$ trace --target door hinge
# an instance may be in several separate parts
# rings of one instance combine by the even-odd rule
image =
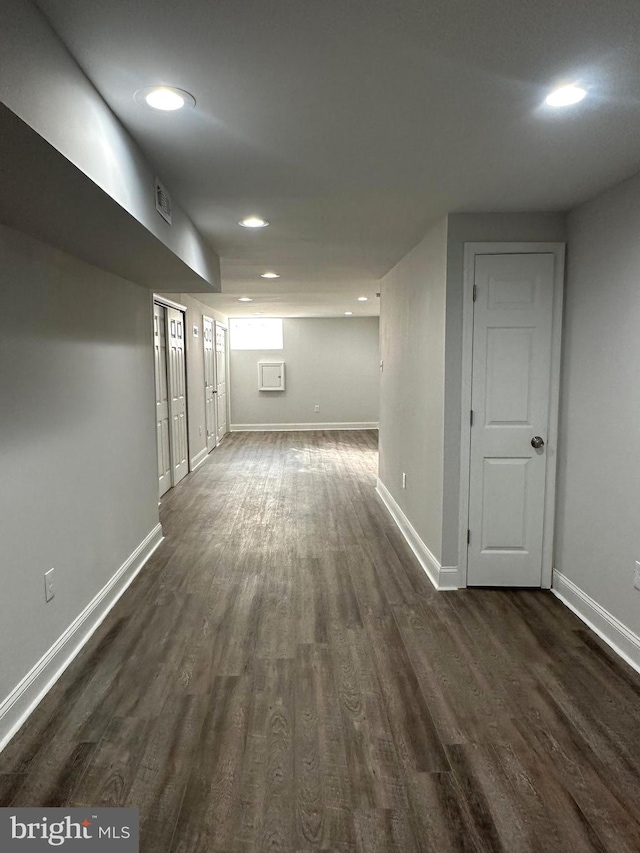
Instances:
[[[472,409],[470,411],[470,424],[471,428],[473,426],[474,418],[474,413]]]
[[[467,544],[470,544],[470,529],[468,529],[467,534]]]
[[[477,287],[475,284],[473,287],[473,301],[475,302],[477,299]]]

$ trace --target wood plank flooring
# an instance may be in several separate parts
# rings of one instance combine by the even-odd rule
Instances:
[[[228,437],[201,468],[164,497],[161,511],[166,540],[81,654],[0,757],[0,805],[48,805],[139,806],[143,852],[152,853],[283,851],[341,851],[418,853],[464,851],[638,853],[640,843],[640,679],[547,592],[474,590],[436,594],[374,493],[377,452],[375,432],[239,433]]]

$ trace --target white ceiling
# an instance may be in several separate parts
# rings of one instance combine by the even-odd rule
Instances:
[[[40,7],[102,95],[140,145],[163,180],[222,257],[223,294],[204,300],[229,314],[332,315],[353,309],[355,316],[378,313],[378,280],[420,239],[430,221],[451,211],[564,210],[640,169],[640,3],[636,0],[481,0],[173,0],[37,0]],[[153,84],[175,85],[195,95],[196,109],[159,114],[134,102],[134,91]],[[561,112],[540,105],[553,84],[578,81],[590,91],[588,99]],[[237,220],[252,213],[269,219],[271,226],[257,233],[238,227]],[[281,273],[278,281],[265,281],[258,276],[267,269]],[[236,301],[240,294],[255,298],[246,307]]]

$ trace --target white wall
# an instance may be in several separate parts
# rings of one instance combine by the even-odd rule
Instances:
[[[640,559],[640,175],[575,209],[569,217],[568,277],[566,290],[561,397],[556,539],[556,568],[636,634],[640,636],[640,592],[633,589],[634,562]]]
[[[378,423],[379,368],[378,317],[352,318],[306,318],[284,319],[284,349],[279,351],[232,350],[230,354],[231,429],[240,425]],[[286,388],[285,392],[258,392],[258,361],[286,361]],[[316,403],[321,407],[318,413],[313,410]]]
[[[381,357],[384,363],[380,393],[380,479],[436,559],[441,560],[443,508],[442,482],[443,478],[445,316],[447,231],[447,219],[442,219],[433,225],[425,237],[381,282],[381,312],[380,325]],[[407,488],[402,490],[402,471],[407,473]]]
[[[488,213],[484,214],[452,214],[432,225],[424,239],[382,280],[381,327],[381,345],[385,368],[381,385],[380,414],[380,478],[430,551],[443,566],[458,567],[458,547],[460,451],[464,242],[563,242],[566,237],[566,220],[563,214]],[[402,471],[407,472],[407,488],[403,491],[401,484]]]
[[[158,523],[151,309],[151,292],[82,262],[0,225],[0,542],[0,588],[0,703],[109,580]],[[43,574],[53,566],[56,572],[56,597],[45,605]]]

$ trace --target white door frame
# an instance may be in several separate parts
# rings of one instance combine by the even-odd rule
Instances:
[[[225,412],[227,431],[224,437],[230,433],[230,369],[229,346],[229,322],[221,322],[214,319],[214,353],[215,355],[216,335],[216,329],[219,327],[225,331],[225,386],[226,390],[225,397]],[[218,379],[217,372],[217,358],[214,358],[214,370],[216,386],[216,394],[217,392]],[[216,428],[218,428],[218,421],[217,398],[216,401]],[[217,445],[219,444],[222,439],[217,439]]]
[[[225,331],[225,367],[226,399],[225,414],[226,418],[227,430],[227,437],[231,431],[231,393],[230,370],[230,337],[229,324],[228,320],[225,324],[221,323]]]
[[[218,444],[217,431],[218,412],[217,411],[217,401],[216,397],[217,393],[216,382],[215,327],[215,319],[207,315],[203,315],[202,319],[203,331],[203,355],[205,363],[204,369],[205,381],[205,432],[206,430],[206,419],[207,421],[206,410],[207,403],[206,396],[206,373],[207,369],[206,364],[206,351],[204,337],[204,327],[207,322],[211,323],[212,342],[213,354],[213,371],[214,393],[213,419],[214,421],[214,434],[215,442],[212,450],[216,448]],[[209,452],[207,443],[207,451]]]
[[[485,254],[531,254],[538,253],[553,254],[555,258],[550,389],[549,424],[546,445],[546,473],[541,588],[551,588],[552,581],[555,508],[560,376],[565,244],[561,243],[518,242],[508,243],[483,243],[465,243],[464,256],[463,327],[461,407],[460,480],[458,554],[460,587],[467,587],[468,548],[467,544],[469,511],[470,461],[471,428],[470,421],[472,382],[474,313],[473,290],[475,275],[475,256]]]
[[[169,422],[168,378],[166,347],[166,307],[154,301],[153,306],[154,352],[154,376],[156,391],[156,448],[159,471],[160,469],[160,459],[164,459],[164,443],[162,437],[162,430],[158,431],[158,404],[159,370],[164,367],[164,389],[167,395],[167,433],[166,440],[168,459],[168,469],[163,465],[163,474],[158,476],[159,499],[172,487],[171,441],[171,436]],[[164,352],[159,358],[156,354],[156,337],[160,338],[160,328],[164,337]],[[156,314],[156,309],[161,311],[162,315]],[[160,447],[161,441],[163,445],[162,452]]]
[[[163,305],[164,307],[168,307],[173,308],[182,312],[186,314],[187,310],[187,306],[169,299],[160,294],[153,293],[153,302]]]

